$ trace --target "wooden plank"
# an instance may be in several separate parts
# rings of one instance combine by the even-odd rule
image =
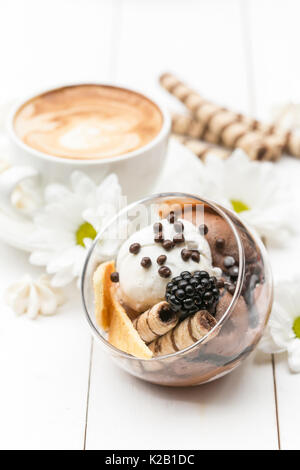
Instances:
[[[249,17],[251,36],[253,72],[254,76],[257,107],[256,112],[260,117],[268,118],[270,114],[270,110],[275,104],[291,101],[300,102],[299,75],[300,70],[299,61],[294,59],[298,54],[300,34],[298,23],[300,8],[299,3],[292,0],[261,0],[259,1],[249,1],[245,2],[249,13]]]
[[[54,318],[42,318],[34,322],[24,318],[16,318],[3,302],[2,295],[6,286],[28,272],[38,274],[38,270],[29,266],[27,257],[18,251],[0,245],[1,314],[0,319],[0,447],[6,449],[81,449],[84,445],[85,424],[90,356],[90,333],[83,315],[79,292],[70,290],[71,302],[63,308],[63,312]],[[0,101],[5,100],[63,82],[86,80],[108,80],[110,76],[110,49],[112,38],[111,26],[113,15],[113,4],[104,0],[52,0],[48,2],[13,0],[1,4],[0,26],[1,58],[1,78]]]
[[[278,399],[279,423],[281,446],[282,450],[300,450],[300,418],[299,401],[300,379],[300,374],[292,374],[288,367],[285,354],[275,357],[276,375],[277,395]]]
[[[244,366],[231,375],[211,384],[191,389],[172,389],[153,386],[134,379],[115,367],[95,343],[92,368],[86,445],[87,449],[188,448],[207,449],[228,448],[277,449],[277,432],[272,367],[270,358],[251,357]],[[117,80],[149,91],[171,106],[176,106],[160,89],[157,83],[158,74],[168,69],[173,71],[203,92],[206,96],[245,111],[248,107],[249,100],[243,42],[240,5],[238,1],[201,1],[143,2],[129,0],[123,2],[118,59],[115,70]],[[176,190],[174,180],[171,189]]]
[[[105,81],[109,79],[110,63],[111,31],[113,4],[104,0],[53,0],[49,1],[29,0],[25,2],[21,0],[12,0],[1,3],[0,25],[1,57],[1,78],[0,101],[23,96],[42,89],[65,83],[88,80]]]
[[[79,292],[71,290],[71,300],[56,317],[40,318],[34,322],[25,317],[16,317],[4,303],[2,298],[5,287],[29,271],[36,276],[40,270],[28,267],[27,256],[1,244],[0,251],[1,314],[0,319],[0,373],[1,377],[0,400],[0,448],[5,449],[79,449],[83,448],[90,351],[90,335],[81,310]]]
[[[300,103],[300,91],[299,86],[300,68],[299,61],[292,59],[298,55],[298,47],[300,36],[298,21],[300,10],[300,5],[292,0],[261,0],[257,2],[248,2],[247,6],[249,14],[250,27],[257,108],[257,115],[268,118],[272,107],[277,104],[289,102]],[[289,371],[286,361],[286,355],[275,357],[275,372],[277,392],[278,411],[281,449],[300,449],[300,409],[298,405],[299,399],[300,376]],[[294,237],[284,249],[272,250],[271,257],[274,276],[277,281],[298,276],[299,272],[300,251],[299,235]],[[279,164],[282,171],[282,176],[288,180],[294,192],[293,203],[300,200],[299,180],[300,176],[300,161],[292,158],[285,158]],[[295,218],[295,224],[299,223]]]
[[[128,375],[116,367],[97,344],[94,344],[94,352],[88,421],[87,449],[241,449],[276,449],[276,422],[273,395],[272,373],[268,361],[254,364],[254,357],[250,358],[244,365],[230,375],[215,382],[198,387],[178,389],[165,388],[145,383]]]
[[[221,0],[204,1],[194,0],[183,2],[181,0],[141,2],[137,0],[124,1],[116,75],[117,80],[149,91],[169,104],[175,106],[173,100],[167,100],[167,96],[157,83],[158,76],[165,71],[171,71],[193,86],[206,97],[215,100],[221,104],[230,105],[239,110],[245,110],[248,104],[247,93],[247,81],[239,5],[237,0],[229,0],[225,2]]]

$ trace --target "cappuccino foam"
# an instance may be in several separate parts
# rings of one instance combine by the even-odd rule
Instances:
[[[122,155],[140,148],[152,141],[162,128],[163,119],[162,114],[158,107],[147,98],[135,92],[120,88],[101,85],[76,85],[53,90],[40,95],[28,101],[17,111],[14,121],[14,126],[17,136],[27,145],[46,154],[64,158],[84,160],[102,159]]]

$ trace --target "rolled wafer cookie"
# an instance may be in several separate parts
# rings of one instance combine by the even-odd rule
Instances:
[[[186,136],[173,134],[173,136],[181,143],[190,150],[198,157],[203,160],[210,154],[218,156],[221,159],[226,159],[231,153],[231,151],[222,147],[216,146],[200,140]]]
[[[265,135],[274,136],[280,136],[284,143],[283,148],[284,152],[295,157],[300,158],[300,135],[294,131],[288,130],[283,129],[282,127],[271,124],[265,124],[257,122],[256,128]]]
[[[149,343],[163,335],[175,327],[178,322],[178,318],[176,314],[171,309],[168,303],[163,301],[151,307],[152,308],[141,314],[133,321],[133,324],[139,334],[141,338],[144,342]]]
[[[218,142],[222,141],[225,128],[229,131],[231,137],[231,131],[230,129],[233,124],[239,123],[243,124],[243,132],[252,131],[260,132],[264,136],[275,136],[280,139],[283,151],[297,157],[300,157],[300,135],[290,130],[286,130],[278,125],[262,123],[255,119],[236,112],[232,111],[206,100],[195,91],[187,86],[171,74],[167,73],[160,76],[160,82],[163,87],[173,95],[183,102],[187,108],[191,111],[193,115],[201,124],[202,134],[208,130],[214,135],[218,137]],[[191,136],[195,137],[194,131],[197,126],[194,124]],[[270,146],[273,141],[269,141]]]
[[[217,323],[216,319],[206,310],[202,310],[188,317],[167,333],[152,342],[148,346],[151,351],[152,351],[154,356],[160,356],[170,354],[186,348],[190,346],[206,335]]]
[[[282,153],[283,147],[283,139],[276,135],[262,135],[262,133],[257,131],[249,131],[245,122],[236,122],[224,127],[221,133],[216,133],[207,125],[203,121],[199,121],[191,116],[175,114],[172,117],[172,131],[177,134],[187,136],[193,138],[202,139],[212,144],[222,145],[231,149],[240,148],[246,152],[250,159],[255,160],[266,160],[275,161],[279,159]],[[189,143],[189,148],[193,151],[197,149],[196,143]],[[198,150],[194,153],[198,154]]]

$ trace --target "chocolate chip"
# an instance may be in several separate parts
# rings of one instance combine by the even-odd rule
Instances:
[[[177,233],[173,238],[173,242],[176,244],[183,243],[185,242],[185,239],[183,233]]]
[[[174,211],[171,211],[168,216],[167,219],[168,220],[170,224],[174,224],[175,220],[175,215]]]
[[[235,291],[235,287],[236,288],[234,284],[229,284],[227,287],[228,292],[232,295],[233,295]]]
[[[141,261],[141,266],[145,268],[149,268],[151,266],[152,262],[150,258],[148,257],[143,257]]]
[[[175,232],[180,233],[182,233],[184,230],[184,226],[182,222],[178,221],[174,223],[174,228]]]
[[[225,239],[223,238],[218,238],[215,243],[215,245],[218,250],[222,250],[225,246]]]
[[[156,234],[154,238],[155,243],[163,243],[164,241],[163,235],[162,232],[160,232]]]
[[[193,250],[192,253],[191,257],[193,261],[199,263],[200,259],[200,252],[197,250]]]
[[[162,233],[163,227],[161,223],[159,221],[157,224],[156,222],[153,226],[153,229],[155,234]]]
[[[235,278],[238,277],[239,269],[237,266],[232,266],[228,271],[228,272],[230,276],[231,277]]]
[[[162,265],[166,262],[167,258],[167,256],[165,255],[160,255],[157,259],[157,263],[158,265]]]
[[[161,277],[166,278],[170,277],[171,275],[171,271],[167,266],[163,266],[159,268],[158,272]]]
[[[224,259],[224,266],[227,268],[229,268],[235,264],[235,261],[233,257],[231,256],[226,256]]]
[[[174,246],[173,242],[170,240],[165,240],[162,245],[163,247],[166,251],[170,251]]]
[[[192,255],[192,251],[187,249],[183,249],[181,252],[181,256],[184,261],[188,261],[191,257]]]
[[[224,287],[224,279],[220,278],[222,279],[218,279],[216,283],[216,285],[219,289]]]
[[[129,248],[129,252],[133,254],[138,254],[141,248],[141,245],[138,243],[133,243]]]
[[[111,281],[115,283],[119,282],[119,274],[118,272],[115,272],[111,273],[110,277]]]
[[[201,235],[206,235],[208,233],[208,229],[207,225],[203,224],[202,223],[199,227],[199,231]]]

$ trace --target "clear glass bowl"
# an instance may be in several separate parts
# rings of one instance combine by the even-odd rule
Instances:
[[[90,250],[85,263],[82,280],[82,296],[85,313],[96,339],[108,354],[120,367],[136,377],[152,383],[169,386],[187,386],[205,383],[225,375],[237,367],[254,349],[261,337],[271,310],[273,298],[272,277],[266,251],[259,237],[247,228],[235,214],[210,201],[191,195],[179,193],[165,193],[148,197],[127,207],[115,216],[97,237]],[[235,284],[235,291],[230,294],[225,292],[229,299],[217,324],[209,333],[197,342],[186,348],[175,353],[146,360],[141,360],[117,349],[108,342],[106,333],[97,325],[94,312],[93,274],[99,263],[102,255],[103,237],[109,239],[109,232],[115,234],[120,232],[120,227],[124,226],[124,222],[129,220],[131,225],[140,228],[149,224],[149,220],[153,221],[153,206],[165,216],[164,212],[177,209],[185,204],[184,217],[198,224],[199,214],[202,222],[210,228],[207,237],[211,247],[216,243],[216,239],[224,237],[229,244],[230,252],[223,251],[213,250],[213,266],[221,266],[226,255],[234,254],[239,269]],[[123,235],[113,242],[118,246],[125,240]]]

